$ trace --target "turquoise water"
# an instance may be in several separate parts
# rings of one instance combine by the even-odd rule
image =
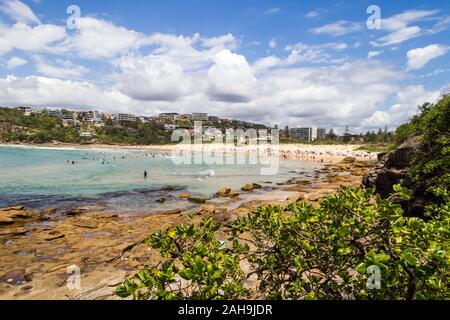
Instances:
[[[150,205],[148,199],[172,194],[169,186],[178,192],[183,189],[196,194],[211,194],[225,186],[237,189],[247,183],[263,183],[269,181],[274,183],[286,180],[293,175],[293,170],[308,173],[314,172],[314,164],[286,160],[280,161],[280,169],[276,176],[260,176],[261,165],[175,165],[168,153],[153,151],[137,151],[121,149],[43,148],[16,146],[0,146],[0,207],[10,205],[23,204],[32,207],[45,207],[58,205],[67,202],[73,203],[108,199],[108,206],[138,207]],[[146,169],[148,176],[145,180],[143,173]]]

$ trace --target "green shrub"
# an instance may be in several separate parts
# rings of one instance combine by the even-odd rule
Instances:
[[[215,237],[218,227],[214,225],[211,218],[205,219],[202,226],[180,226],[159,232],[148,238],[147,242],[160,251],[165,261],[158,266],[145,269],[118,287],[116,293],[121,297],[132,297],[136,299],[234,299],[241,298],[296,299],[450,299],[449,274],[450,259],[449,254],[450,213],[449,205],[436,207],[441,213],[429,221],[404,217],[400,206],[365,189],[345,189],[322,201],[318,207],[302,202],[290,205],[286,208],[278,206],[262,206],[246,218],[236,222],[231,229],[228,249],[224,249]],[[369,289],[368,285],[378,285],[372,280],[373,272],[380,270],[380,289]],[[397,195],[407,199],[411,194],[397,185]],[[245,279],[256,276],[256,288],[249,287]]]

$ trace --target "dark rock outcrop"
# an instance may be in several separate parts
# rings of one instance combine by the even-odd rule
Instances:
[[[410,201],[399,201],[403,208],[406,216],[424,217],[423,213],[425,207],[428,203],[436,201],[435,197],[427,191],[430,184],[427,180],[413,182],[409,173],[410,164],[414,157],[422,155],[426,153],[425,148],[418,137],[412,137],[402,144],[396,149],[388,153],[379,155],[379,165],[363,177],[363,186],[368,187],[375,188],[375,192],[380,194],[382,198],[388,198],[393,192],[393,186],[399,184],[412,190],[412,197]]]
[[[408,171],[409,165],[415,155],[422,152],[422,147],[420,143],[417,139],[410,139],[391,152],[379,155],[379,165],[363,177],[363,185],[367,187],[374,187],[376,193],[379,193],[383,198],[387,198],[393,191],[393,187],[395,184],[404,183],[408,181]]]

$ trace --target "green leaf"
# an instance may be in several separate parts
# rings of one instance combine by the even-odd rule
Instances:
[[[378,263],[384,263],[389,261],[390,260],[390,256],[386,254],[375,254],[374,259],[375,262]]]
[[[190,268],[186,268],[183,270],[179,272],[181,273],[179,273],[182,278],[186,280],[191,280],[193,276],[192,270]]]

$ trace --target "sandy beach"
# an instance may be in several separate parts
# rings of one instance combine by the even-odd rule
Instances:
[[[256,153],[267,156],[277,156],[284,159],[306,160],[310,160],[327,163],[340,161],[347,157],[354,157],[357,161],[377,160],[377,152],[369,152],[357,150],[360,145],[343,144],[327,145],[295,144],[274,144],[248,145],[236,147],[236,146],[224,144],[202,144],[196,145],[192,144],[154,145],[120,145],[98,144],[78,144],[58,143],[36,144],[13,144],[6,144],[7,145],[17,145],[35,147],[58,148],[117,149],[133,150],[136,151],[157,151],[170,153],[174,151],[210,152],[234,154],[241,154]]]

